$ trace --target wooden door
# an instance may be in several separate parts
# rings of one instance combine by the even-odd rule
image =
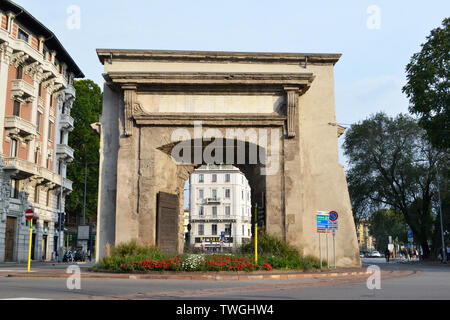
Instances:
[[[157,245],[163,252],[170,253],[178,252],[179,237],[178,233],[179,225],[179,200],[178,195],[160,192],[157,198],[157,224],[156,228],[157,240]]]
[[[14,261],[15,238],[16,224],[16,218],[14,217],[7,217],[6,225],[6,229],[5,250],[5,261],[10,262]]]

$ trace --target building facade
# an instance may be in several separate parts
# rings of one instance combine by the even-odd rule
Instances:
[[[366,253],[375,250],[375,243],[374,239],[369,233],[369,225],[367,220],[360,220],[356,225],[357,237],[360,250],[362,252]]]
[[[237,168],[231,165],[220,165],[208,164],[200,167],[193,172],[190,177],[190,222],[191,226],[190,237],[190,246],[194,248],[202,248],[213,251],[238,249],[241,244],[250,240],[252,236],[251,227],[251,191],[248,181],[243,173]]]
[[[1,1],[0,6],[0,241],[0,262],[7,261],[23,262],[27,260],[29,240],[29,223],[24,216],[24,211],[29,208],[34,208],[34,215],[31,256],[33,260],[48,260],[55,259],[56,253],[63,245],[63,233],[59,234],[59,212],[63,212],[66,195],[72,191],[72,182],[66,178],[66,165],[73,160],[73,150],[68,145],[68,135],[74,126],[74,120],[70,115],[72,105],[75,99],[74,78],[84,77],[81,71],[52,32],[44,26],[23,8],[10,1]]]

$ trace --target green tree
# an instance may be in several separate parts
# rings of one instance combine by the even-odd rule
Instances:
[[[426,130],[431,141],[437,147],[445,149],[450,149],[450,85],[449,81],[450,69],[450,18],[445,18],[441,27],[432,30],[420,52],[414,54],[406,68],[407,78],[407,84],[403,87],[403,91],[410,100],[410,112],[420,117],[420,125]]]
[[[415,120],[409,116],[400,114],[395,118],[391,118],[383,113],[378,113],[359,123],[351,126],[346,136],[344,144],[344,151],[349,159],[349,169],[347,173],[350,194],[354,213],[357,218],[366,217],[372,212],[379,209],[392,209],[402,214],[406,222],[414,233],[416,239],[423,249],[425,258],[430,255],[430,249],[427,241],[430,239],[437,213],[436,208],[437,197],[436,178],[436,163],[443,158],[443,153],[433,148],[426,136],[424,130],[420,128]]]
[[[87,173],[86,212],[86,218],[96,217],[97,211],[98,177],[99,172],[98,168],[99,156],[99,135],[91,128],[90,124],[98,122],[102,107],[102,93],[99,86],[95,84],[92,80],[82,80],[73,82],[76,90],[76,98],[71,111],[71,115],[74,119],[74,129],[69,136],[69,144],[74,150],[74,161],[67,166],[67,177],[73,181],[73,192],[66,198],[66,212],[82,215],[83,208],[85,162],[89,163]]]
[[[375,238],[376,243],[376,247],[380,252],[384,252],[387,247],[389,242],[388,240],[390,235],[394,239],[405,242],[407,241],[407,225],[404,218],[401,214],[394,210],[385,209],[381,209],[374,212],[370,217],[368,221],[369,223],[369,234]]]

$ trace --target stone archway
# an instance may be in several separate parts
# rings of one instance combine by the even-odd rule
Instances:
[[[250,158],[237,165],[251,181],[257,191],[259,185],[263,185],[266,198],[267,232],[281,237],[298,248],[302,254],[318,256],[319,249],[315,227],[315,211],[334,210],[339,211],[340,229],[337,235],[337,261],[339,266],[354,266],[360,264],[355,228],[343,168],[338,164],[337,143],[339,132],[334,113],[333,68],[340,55],[312,54],[239,53],[136,50],[98,50],[99,58],[105,66],[104,106],[101,121],[101,144],[98,237],[98,258],[104,256],[104,245],[136,239],[145,244],[155,244],[156,200],[158,192],[177,194],[182,198],[184,183],[195,167],[210,160],[194,161],[190,158],[177,162],[172,157],[174,149],[186,142],[202,154],[209,146],[194,144],[200,139],[224,138],[228,141],[242,142],[247,146],[258,145],[265,153],[267,162],[250,165]],[[237,163],[235,159],[223,163]],[[221,150],[229,151],[224,145]]]

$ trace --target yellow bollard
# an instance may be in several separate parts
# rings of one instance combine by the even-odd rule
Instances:
[[[32,242],[32,229],[33,219],[30,219],[30,226],[29,243],[29,248],[28,259],[28,263],[27,272],[30,272],[30,262],[31,258]]]
[[[257,202],[255,205],[255,263],[256,265],[258,260],[257,245]]]

